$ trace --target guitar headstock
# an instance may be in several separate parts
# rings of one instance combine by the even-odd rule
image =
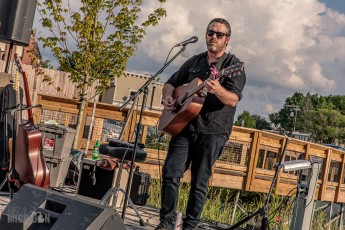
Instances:
[[[238,62],[240,63],[237,63],[226,68],[222,70],[218,73],[220,75],[217,77],[222,77],[226,76],[231,77],[238,75],[240,75],[244,68],[244,63],[242,62]]]
[[[22,67],[22,63],[18,54],[16,52],[14,55],[14,60],[18,70],[22,75],[24,72],[24,71]]]

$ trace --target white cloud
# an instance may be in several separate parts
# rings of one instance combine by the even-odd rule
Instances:
[[[266,112],[268,114],[276,112],[276,110],[275,110],[273,105],[271,104],[266,104],[264,108],[264,112]]]
[[[239,104],[238,113],[247,110],[253,114],[264,115],[280,109],[284,103],[285,99],[297,91],[304,93],[310,92],[322,95],[335,94],[343,94],[345,66],[345,15],[327,8],[321,3],[316,0],[282,0],[278,1],[258,0],[217,0],[211,1],[189,0],[169,0],[163,5],[167,10],[168,16],[161,21],[159,25],[147,30],[147,36],[141,44],[136,57],[131,59],[128,66],[128,70],[138,72],[149,72],[153,74],[161,68],[171,48],[176,44],[193,36],[199,36],[199,42],[188,45],[186,51],[173,62],[160,76],[163,81],[187,59],[196,53],[205,51],[205,30],[208,23],[213,17],[223,17],[229,20],[232,27],[231,44],[228,49],[244,62],[247,75],[247,84],[245,88],[243,100]],[[143,16],[158,7],[157,1],[144,1]]]
[[[243,109],[262,115],[279,110],[287,97],[298,91],[303,93],[310,92],[321,94],[343,94],[338,84],[342,81],[345,63],[345,15],[326,8],[325,5],[315,0],[307,0],[295,1],[291,0],[271,1],[264,0],[258,1],[244,0],[240,1],[232,0],[214,1],[211,7],[210,2],[175,0],[168,2],[165,6],[168,11],[168,17],[162,21],[160,25],[150,30],[141,48],[150,57],[158,63],[167,55],[169,49],[175,44],[194,35],[199,36],[199,43],[187,46],[187,53],[184,58],[178,58],[171,69],[176,70],[182,62],[196,52],[205,51],[204,34],[207,23],[214,17],[223,17],[228,19],[232,26],[233,34],[231,40],[231,51],[245,62],[247,77],[247,85],[244,93],[245,97],[240,103],[238,113]]]

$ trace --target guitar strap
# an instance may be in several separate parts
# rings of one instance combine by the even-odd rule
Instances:
[[[215,66],[217,71],[220,71],[222,68],[223,63],[225,59],[230,55],[224,52],[222,56],[217,60],[216,66]],[[222,83],[224,79],[220,79],[219,82]]]
[[[222,56],[217,60],[216,66],[215,66],[217,71],[220,71],[222,67],[222,65],[224,61],[228,56],[228,54],[224,52]]]

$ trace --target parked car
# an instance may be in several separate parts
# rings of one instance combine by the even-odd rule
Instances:
[[[326,146],[338,149],[344,151],[345,151],[345,148],[342,147],[337,145],[331,144],[323,144]]]

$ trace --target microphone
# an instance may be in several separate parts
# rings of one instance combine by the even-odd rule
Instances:
[[[179,43],[174,46],[176,47],[181,46],[185,46],[190,43],[194,43],[198,41],[198,37],[194,36],[189,39],[185,41]]]

